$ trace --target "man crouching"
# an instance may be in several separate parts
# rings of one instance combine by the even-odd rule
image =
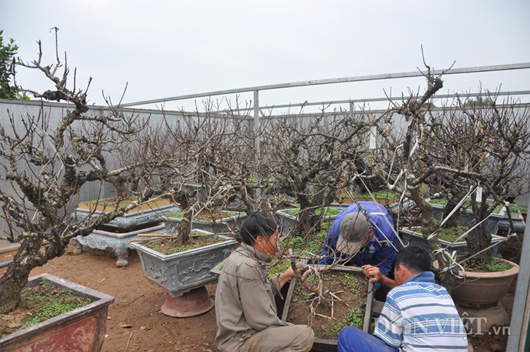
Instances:
[[[250,215],[243,225],[240,232],[242,240],[241,246],[230,255],[226,262],[219,278],[215,299],[215,310],[218,329],[215,341],[216,345],[222,351],[238,352],[309,351],[313,345],[314,333],[310,327],[305,325],[291,325],[282,321],[278,318],[274,295],[279,293],[284,284],[291,280],[294,275],[294,270],[290,266],[286,271],[270,280],[263,264],[269,261],[277,249],[277,242],[279,235],[276,222],[272,215],[259,212]]]

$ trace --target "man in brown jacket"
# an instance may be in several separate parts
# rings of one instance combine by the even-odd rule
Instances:
[[[250,215],[241,228],[242,245],[230,255],[225,264],[219,279],[215,299],[215,307],[218,330],[215,340],[217,347],[224,352],[271,352],[275,351],[290,352],[305,352],[310,350],[313,344],[314,336],[313,330],[305,325],[291,325],[281,321],[278,317],[274,298],[274,294],[279,292],[282,286],[295,275],[291,268],[270,280],[263,264],[270,261],[277,248],[277,239],[279,235],[275,219],[270,215],[260,212]]]

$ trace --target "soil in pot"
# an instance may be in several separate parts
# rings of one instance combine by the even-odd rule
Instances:
[[[147,242],[144,246],[161,253],[167,255],[178,253],[190,250],[225,241],[227,240],[214,235],[195,234],[192,232],[188,241],[186,244],[182,244],[174,238],[170,238],[154,239]]]
[[[22,293],[22,299],[18,308],[8,314],[0,314],[0,338],[57,316],[88,304],[92,302],[92,299],[76,295],[70,290],[52,285],[47,284],[46,279],[41,279],[40,283],[36,286],[25,288]]]
[[[313,275],[302,283],[297,283],[289,305],[288,322],[296,324],[308,324],[314,329],[316,338],[327,339],[337,339],[339,333],[342,328],[352,325],[363,329],[367,300],[367,290],[368,282],[362,273],[331,271],[322,272],[322,290],[320,291],[318,279]],[[319,292],[323,293],[319,300]]]
[[[465,270],[471,272],[502,272],[510,269],[514,266],[507,262],[500,259],[501,258],[492,257],[490,261],[485,263],[474,261],[472,258],[463,263],[462,264]]]
[[[460,238],[465,232],[469,230],[468,228],[461,226],[457,226],[455,227],[442,228],[439,230],[438,237],[439,239],[444,240],[449,242],[453,242]],[[465,242],[465,238],[464,238],[459,241]]]
[[[111,211],[115,209],[117,204],[119,209],[129,205],[133,202],[138,200],[138,197],[131,197],[123,199],[118,202],[116,198],[108,198],[102,199],[83,202],[78,205],[79,208],[84,209],[88,209],[92,211]],[[153,199],[143,202],[134,208],[128,211],[127,213],[132,213],[144,210],[150,210],[165,206],[171,205],[172,204],[171,200],[163,198],[159,198],[157,199]]]
[[[227,211],[210,211],[204,210],[193,216],[193,220],[205,222],[212,222],[234,216],[242,215],[245,214],[241,212]],[[167,217],[174,218],[183,218],[183,213],[170,212],[166,214]]]
[[[382,191],[378,192],[375,192],[371,195],[364,193],[353,193],[352,195],[345,193],[340,194],[339,201],[340,204],[351,204],[355,202],[364,201],[373,201],[372,195],[375,199],[379,203],[385,206],[395,201],[396,197],[394,193],[386,191]]]
[[[325,207],[327,208],[324,208],[324,217],[335,216],[339,214],[342,209],[333,208],[329,207]],[[296,208],[292,209],[282,210],[284,212],[290,215],[297,216],[300,212],[300,208]],[[314,210],[316,215],[321,215],[322,211],[322,208],[318,208]]]

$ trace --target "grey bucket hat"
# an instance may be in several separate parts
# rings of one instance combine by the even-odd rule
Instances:
[[[354,212],[345,216],[341,222],[340,227],[340,233],[336,245],[336,249],[341,252],[350,255],[354,255],[361,249],[361,245],[369,231],[369,224],[365,215],[359,212]]]

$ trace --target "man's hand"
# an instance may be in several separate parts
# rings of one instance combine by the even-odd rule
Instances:
[[[363,266],[362,266],[365,276],[369,278],[369,282],[376,283],[382,283],[385,276],[383,275],[378,267],[370,265],[365,265]]]
[[[280,284],[280,287],[282,287],[294,277],[295,273],[292,267],[290,265],[284,272],[278,275],[278,279]]]
[[[374,266],[370,265],[365,265],[363,266],[362,266],[365,276],[369,277],[369,282],[374,283],[380,283],[381,285],[391,289],[399,285],[393,280],[382,274],[379,268],[379,267]]]

